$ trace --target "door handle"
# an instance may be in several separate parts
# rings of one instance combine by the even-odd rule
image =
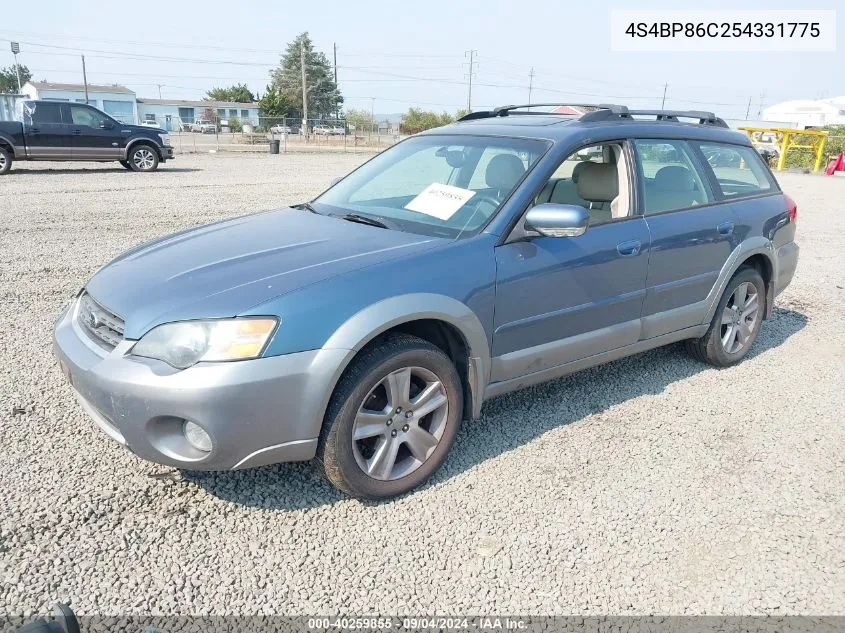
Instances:
[[[36,127],[30,127],[29,130],[30,133],[38,133],[40,130],[40,128]]]
[[[720,235],[729,235],[733,232],[734,228],[734,223],[730,221],[726,221],[716,226],[717,230]]]
[[[633,256],[638,255],[642,246],[640,240],[630,240],[617,244],[617,251],[620,255],[625,256]]]

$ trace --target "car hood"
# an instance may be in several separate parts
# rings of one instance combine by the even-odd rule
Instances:
[[[278,296],[346,272],[430,248],[445,240],[354,223],[301,210],[284,209],[237,218],[183,231],[131,249],[100,269],[85,286],[95,300],[125,320],[125,337],[131,339],[138,338],[151,328],[165,322],[193,319],[231,317]]]

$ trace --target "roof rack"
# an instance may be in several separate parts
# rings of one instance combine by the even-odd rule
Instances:
[[[555,103],[537,103],[531,104],[501,106],[487,111],[471,112],[458,120],[461,121],[517,115],[554,115],[575,117],[574,115],[544,111],[525,110],[529,108],[542,107],[556,107],[567,106],[576,108],[589,109],[578,117],[578,121],[589,122],[611,120],[634,120],[635,117],[654,116],[656,121],[680,122],[679,119],[697,119],[699,125],[708,125],[725,128],[729,127],[724,120],[709,111],[651,110],[647,109],[639,110],[630,110],[625,105],[609,104]]]

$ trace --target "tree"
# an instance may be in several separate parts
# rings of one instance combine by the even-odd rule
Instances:
[[[11,66],[0,69],[0,93],[18,93],[18,81],[15,66]],[[19,65],[20,81],[21,86],[27,83],[32,78],[32,74],[27,67],[23,65]]]
[[[288,99],[275,85],[272,84],[267,86],[265,93],[258,102],[263,117],[270,117],[279,118],[289,116],[296,108],[295,104]]]
[[[302,75],[301,52],[305,51],[305,60],[308,118],[323,118],[336,114],[343,102],[343,98],[334,80],[331,66],[325,53],[315,51],[308,33],[304,32],[288,44],[279,67],[271,71],[271,87],[276,89],[286,102],[292,106],[290,114],[301,118],[303,113],[302,92]]]
[[[403,115],[400,127],[401,132],[405,134],[415,134],[425,130],[446,125],[454,121],[454,117],[446,112],[439,114],[432,111],[428,111],[418,108],[409,108],[408,112]]]
[[[255,101],[255,95],[251,92],[246,84],[238,84],[225,88],[214,88],[208,91],[204,99],[208,101],[221,101],[245,103],[251,103]]]
[[[357,130],[367,130],[371,129],[374,123],[372,117],[371,112],[361,109],[349,109],[346,114],[346,119],[349,125],[354,127]]]

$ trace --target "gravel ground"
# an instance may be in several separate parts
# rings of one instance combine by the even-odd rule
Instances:
[[[785,174],[780,181],[799,203],[800,266],[793,285],[781,296],[750,357],[738,367],[720,371],[698,364],[673,345],[488,402],[481,420],[464,426],[450,457],[429,486],[394,502],[367,504],[341,497],[307,464],[282,465],[244,472],[190,476],[140,461],[98,432],[76,404],[54,361],[49,343],[53,320],[97,267],[130,245],[183,227],[302,200],[360,162],[362,155],[184,156],[151,175],[135,174],[108,165],[20,164],[0,184],[0,614],[28,614],[62,598],[82,613],[230,614],[235,613],[500,613],[845,614],[845,430],[843,424],[845,277],[840,257],[845,249],[845,179]]]

